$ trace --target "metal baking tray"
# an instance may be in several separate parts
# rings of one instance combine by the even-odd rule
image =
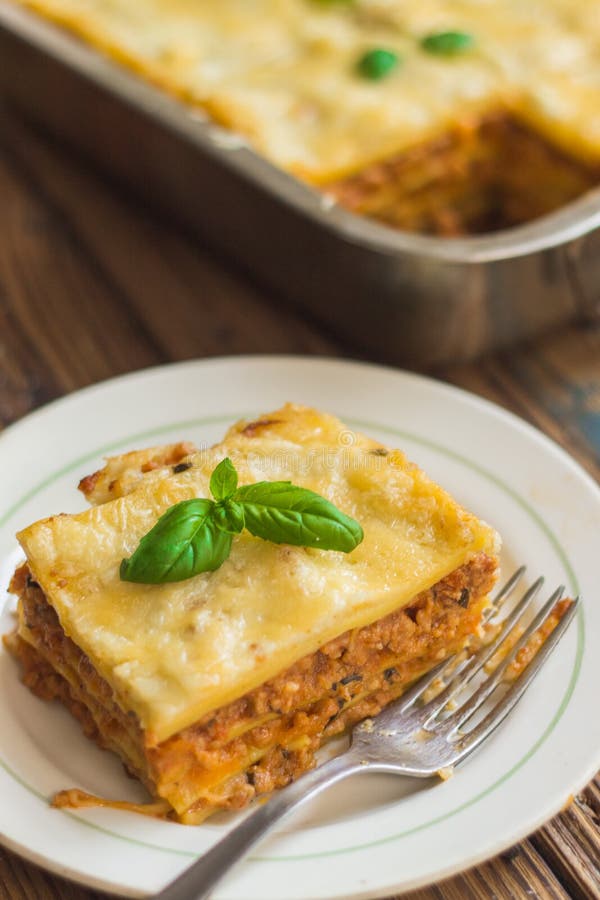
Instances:
[[[400,232],[346,211],[260,157],[243,140],[211,123],[200,113],[175,100],[60,29],[6,0],[0,0],[0,91],[28,115],[74,145],[121,182],[242,263],[258,279],[315,316],[358,349],[386,360],[426,366],[471,358],[577,318],[600,319],[600,191],[594,191],[534,223],[483,236],[455,239],[430,237]]]

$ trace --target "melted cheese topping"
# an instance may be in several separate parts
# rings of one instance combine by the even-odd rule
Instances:
[[[59,617],[63,630],[89,657],[101,675],[114,687],[119,704],[137,714],[151,741],[164,739],[212,710],[243,695],[337,635],[372,622],[404,605],[480,551],[496,552],[497,534],[463,509],[398,451],[383,455],[379,444],[349,431],[339,420],[306,408],[289,405],[256,423],[235,425],[222,444],[190,456],[192,468],[175,474],[171,468],[149,472],[129,494],[78,514],[56,516],[38,522],[18,534],[33,573]],[[287,479],[320,493],[363,525],[365,540],[350,554],[278,545],[252,537],[246,532],[234,538],[231,555],[218,570],[174,584],[145,586],[120,581],[119,564],[135,550],[140,539],[172,504],[188,498],[209,496],[209,477],[218,461],[228,454],[234,462],[242,483]]]
[[[325,182],[362,169],[370,163],[436,137],[454,124],[468,122],[488,111],[508,107],[570,153],[590,161],[600,161],[600,5],[592,0],[357,0],[350,2],[317,0],[89,0],[16,0],[62,23],[160,85],[211,114],[219,122],[246,136],[269,160],[313,182]],[[420,49],[421,37],[440,30],[464,30],[475,36],[475,48],[453,58],[434,56]],[[393,50],[403,61],[388,77],[374,83],[358,76],[355,63],[366,50],[376,47]]]

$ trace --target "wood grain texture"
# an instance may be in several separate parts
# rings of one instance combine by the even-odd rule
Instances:
[[[101,900],[107,896],[78,886],[48,873],[36,866],[24,862],[15,855],[4,850],[0,846],[0,900]]]
[[[599,783],[597,778],[595,784],[577,798],[563,814],[555,819],[543,830],[532,837],[533,844],[568,888],[573,896],[582,897],[600,897],[600,854],[598,840],[598,831],[600,823],[598,812]],[[594,812],[592,802],[596,808]]]
[[[529,840],[524,842],[500,856],[452,879],[441,883],[433,889],[429,888],[403,894],[401,900],[431,900],[435,897],[445,900],[464,900],[469,897],[475,900],[484,900],[519,897],[552,897],[558,900],[568,900],[569,895],[543,857],[536,850]]]
[[[284,352],[358,356],[357,348],[346,347],[314,321],[288,307],[283,298],[264,294],[198,243],[126,197],[58,145],[0,108],[0,427],[10,424],[50,399],[113,375],[170,360],[243,352]],[[542,429],[575,456],[593,476],[600,480],[600,327],[572,328],[474,364],[440,368],[433,374],[498,403]],[[600,899],[600,780],[595,781],[546,827],[505,854],[441,884],[404,895],[404,900],[511,898],[574,898],[580,900]],[[57,878],[0,849],[0,900],[96,900],[101,896]]]

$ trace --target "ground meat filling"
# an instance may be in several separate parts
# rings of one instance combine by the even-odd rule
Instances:
[[[531,221],[562,206],[596,186],[600,181],[600,170],[568,156],[515,117],[501,111],[482,119],[466,120],[438,139],[370,165],[359,172],[327,185],[325,189],[349,210],[381,221],[395,228],[444,236],[485,233]]]
[[[81,723],[87,736],[120,755],[128,771],[141,779],[154,797],[168,800],[173,818],[194,824],[216,809],[242,808],[256,795],[281,787],[314,765],[314,752],[327,740],[368,716],[373,716],[404,690],[409,683],[446,656],[462,648],[479,629],[482,611],[496,575],[496,560],[480,553],[401,609],[365,627],[346,632],[239,699],[218,709],[160,744],[153,743],[134,714],[123,709],[113,691],[77,646],[66,636],[40,588],[23,565],[15,574],[11,588],[19,597],[19,632],[6,639],[7,647],[21,661],[24,683],[44,700],[60,699]]]

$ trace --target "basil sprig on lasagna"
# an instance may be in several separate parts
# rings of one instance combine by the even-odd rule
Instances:
[[[147,584],[160,584],[185,580],[201,573],[218,569],[230,554],[234,535],[239,534],[245,528],[254,536],[268,541],[327,550],[350,552],[364,539],[361,525],[317,493],[294,485],[288,481],[263,481],[239,487],[237,472],[230,458],[224,458],[211,474],[210,489],[214,499],[196,498],[182,501],[169,508],[142,539],[133,555],[121,563],[120,576],[123,581]]]

